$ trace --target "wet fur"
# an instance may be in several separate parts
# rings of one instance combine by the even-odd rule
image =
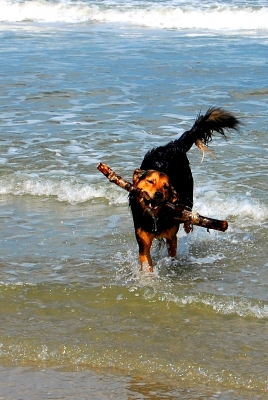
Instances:
[[[224,129],[238,129],[239,120],[230,113],[220,108],[210,108],[205,115],[198,115],[194,124],[190,130],[183,133],[181,137],[176,140],[170,142],[164,146],[160,146],[149,151],[145,156],[142,162],[140,169],[134,171],[133,180],[134,185],[148,192],[153,201],[151,203],[130,194],[130,205],[133,217],[135,232],[139,250],[141,268],[145,267],[148,271],[152,271],[152,261],[150,253],[151,246],[154,238],[165,238],[167,243],[169,257],[175,257],[177,248],[177,234],[179,227],[178,221],[174,218],[175,214],[173,210],[165,206],[165,201],[177,202],[189,210],[191,210],[193,205],[193,179],[187,155],[187,153],[195,142],[200,141],[206,146],[212,139],[213,132],[217,132],[224,135]],[[186,223],[185,228],[188,233],[191,229]],[[176,199],[174,196],[174,188],[178,196]]]

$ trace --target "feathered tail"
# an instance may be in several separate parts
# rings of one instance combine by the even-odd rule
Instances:
[[[176,140],[180,147],[183,151],[188,152],[195,142],[201,149],[200,143],[206,146],[212,139],[213,132],[217,132],[225,136],[224,129],[228,130],[232,129],[237,130],[239,125],[239,120],[232,114],[220,108],[210,107],[204,116],[199,113],[194,124],[190,130],[185,132],[180,138]]]

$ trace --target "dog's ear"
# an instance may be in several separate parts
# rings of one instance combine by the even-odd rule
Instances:
[[[145,170],[135,169],[134,173],[133,174],[133,182],[135,186],[140,180],[141,179],[143,178],[146,172]]]

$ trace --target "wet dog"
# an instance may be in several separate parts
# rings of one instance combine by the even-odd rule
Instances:
[[[166,206],[166,202],[177,204],[190,211],[193,206],[193,179],[187,153],[194,143],[204,151],[207,145],[212,139],[213,132],[217,132],[224,135],[224,129],[228,130],[232,129],[237,130],[239,123],[238,119],[232,114],[220,108],[213,107],[208,110],[205,115],[198,115],[194,124],[190,130],[182,134],[180,138],[170,142],[164,146],[160,146],[151,150],[145,155],[140,168],[135,170],[133,176],[133,184],[137,187],[145,191],[149,194],[151,200],[140,198],[131,194],[129,197],[130,206],[132,213],[136,237],[139,249],[139,253],[141,268],[152,272],[152,260],[150,252],[152,244],[154,238],[166,240],[169,257],[175,257],[177,249],[177,234],[180,223],[176,213],[172,208]],[[192,228],[186,222],[185,229],[188,234]]]

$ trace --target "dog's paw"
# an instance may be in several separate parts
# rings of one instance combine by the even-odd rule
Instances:
[[[151,265],[150,266],[148,262],[143,262],[140,269],[142,272],[147,273],[153,272],[153,267]]]

